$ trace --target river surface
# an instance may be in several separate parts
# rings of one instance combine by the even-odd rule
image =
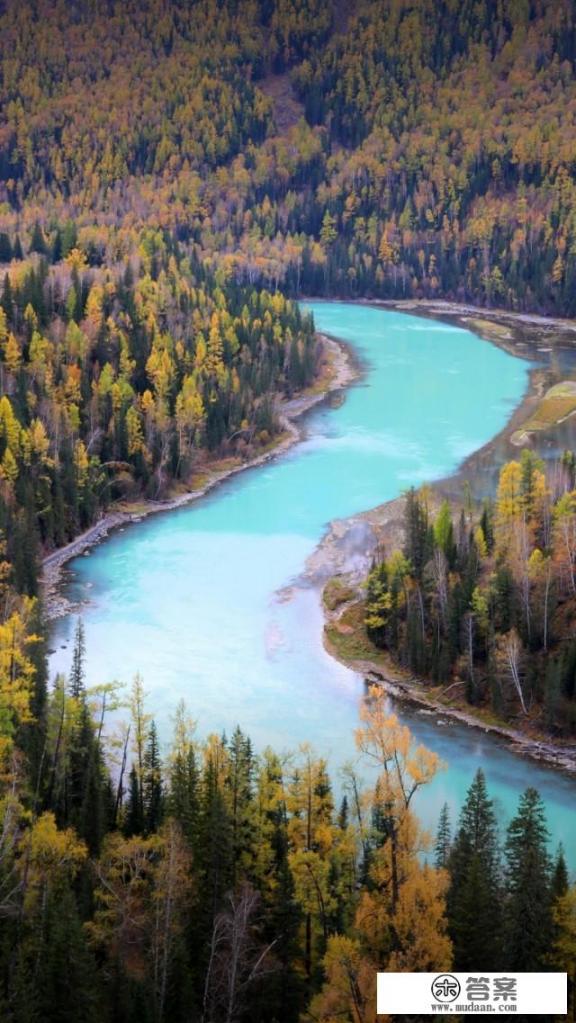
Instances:
[[[268,744],[279,750],[294,750],[306,740],[328,759],[333,773],[355,756],[353,735],[363,680],[328,656],[321,643],[323,619],[317,590],[297,584],[287,597],[281,591],[299,576],[331,519],[348,516],[397,496],[405,488],[446,475],[503,427],[526,389],[529,365],[463,329],[400,313],[341,303],[312,303],[317,328],[351,342],[366,369],[362,380],[348,390],[341,407],[322,406],[307,417],[304,441],[273,462],[232,478],[192,505],[130,526],[72,563],[67,592],[73,600],[88,601],[83,616],[87,639],[89,684],[117,679],[127,683],[140,670],[162,738],[168,739],[175,704],[184,697],[201,735],[232,730],[238,722],[260,750]],[[440,754],[447,767],[421,796],[416,810],[432,828],[445,799],[456,813],[478,766],[483,768],[505,824],[526,785],[536,785],[545,799],[553,846],[561,839],[576,869],[576,781],[510,753],[500,741],[484,733],[403,708],[396,708],[420,740]],[[53,625],[51,671],[69,671],[74,618],[68,617]]]

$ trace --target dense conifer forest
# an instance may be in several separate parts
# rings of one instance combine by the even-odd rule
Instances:
[[[255,752],[243,731],[197,739],[189,708],[178,707],[171,744],[162,750],[139,677],[126,695],[115,684],[86,689],[84,628],[78,622],[72,672],[49,686],[40,581],[41,555],[75,537],[119,497],[159,497],[194,482],[209,460],[264,451],[281,431],[277,403],[314,383],[320,357],[313,323],[295,301],[304,295],[359,298],[444,298],[563,315],[576,315],[576,14],[571,0],[478,0],[464,3],[409,0],[327,4],[316,0],[9,0],[0,9],[0,1019],[8,1023],[275,1023],[374,1023],[376,970],[566,969],[575,982],[576,900],[561,850],[549,850],[542,800],[529,788],[504,834],[481,772],[471,783],[458,820],[441,814],[436,844],[421,831],[412,797],[442,769],[435,755],[416,745],[374,690],[363,707],[357,749],[379,767],[371,787],[352,769],[335,779],[312,750]],[[553,481],[526,455],[503,472],[496,506],[454,525],[446,507],[432,523],[422,495],[410,495],[406,551],[381,561],[370,576],[367,625],[374,642],[390,646],[413,670],[437,676],[459,672],[471,703],[492,703],[499,714],[538,711],[547,728],[562,736],[574,735],[576,653],[560,618],[575,603],[576,507],[573,459],[567,458]]]

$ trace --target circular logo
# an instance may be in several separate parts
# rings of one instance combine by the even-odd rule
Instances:
[[[451,975],[444,974],[436,977],[432,984],[431,990],[436,1001],[443,1003],[449,1003],[454,1001],[460,993],[461,988],[458,979]]]

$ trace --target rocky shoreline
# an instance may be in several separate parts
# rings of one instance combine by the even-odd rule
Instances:
[[[513,329],[525,327],[538,329],[548,334],[552,331],[562,335],[562,340],[576,345],[576,320],[505,310],[487,308],[445,300],[421,299],[410,300],[374,300],[364,302],[383,308],[389,308],[422,316],[430,315],[452,323],[455,317],[467,326],[470,319],[481,320],[497,325],[507,325]],[[491,336],[485,340],[494,340]]]
[[[330,360],[329,376],[325,385],[291,399],[279,401],[277,410],[283,431],[274,445],[264,452],[221,471],[214,471],[202,486],[161,501],[145,500],[138,503],[137,510],[124,509],[110,511],[91,527],[68,544],[47,555],[43,560],[42,594],[46,620],[55,620],[77,609],[61,591],[64,568],[69,561],[83,554],[107,538],[112,531],[128,524],[135,523],[153,514],[174,510],[202,497],[216,486],[236,474],[263,464],[281,455],[302,438],[302,428],[295,424],[303,415],[331,395],[341,390],[358,378],[359,372],[351,351],[345,343],[322,334],[319,337]]]

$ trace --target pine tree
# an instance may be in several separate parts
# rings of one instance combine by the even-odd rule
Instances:
[[[550,861],[547,849],[548,834],[543,803],[539,794],[534,788],[528,788],[520,799],[518,811],[508,828],[505,848],[506,856],[506,881],[505,948],[508,970],[537,971],[543,968],[551,937],[552,925],[550,898]]]
[[[436,837],[435,850],[435,866],[439,869],[448,867],[451,844],[451,827],[448,803],[444,803],[440,815]]]
[[[406,495],[406,503],[404,515],[405,535],[404,555],[409,562],[416,579],[421,580],[424,568],[429,559],[431,553],[430,534],[427,511],[424,503],[412,487]]]
[[[193,969],[196,985],[203,991],[207,964],[208,943],[213,932],[214,920],[222,908],[225,894],[230,890],[233,866],[231,821],[224,791],[223,772],[226,756],[225,748],[221,740],[214,738],[206,752],[206,759],[202,775],[199,794],[198,823],[193,848],[193,857],[198,879],[198,896],[196,910],[190,928],[190,943],[192,948],[202,950],[194,958]]]
[[[349,814],[348,799],[346,795],[344,795],[341,802],[338,817],[338,826],[341,831],[346,831],[349,823]]]
[[[11,261],[13,253],[12,247],[9,236],[4,232],[0,232],[0,263],[7,263]]]
[[[14,304],[11,281],[8,273],[6,273],[4,279],[2,301],[1,303],[5,313],[7,320],[10,325],[13,322],[14,314]]]
[[[261,998],[254,1007],[254,1020],[260,1019],[264,1023],[274,1019],[296,1023],[301,1018],[299,1011],[305,991],[304,979],[297,965],[302,954],[299,939],[302,913],[295,896],[295,887],[288,861],[288,842],[285,828],[278,827],[274,841],[275,852],[274,883],[267,901],[263,937],[268,943],[274,942],[274,956],[281,968],[274,970],[262,986]],[[258,1017],[258,1006],[262,1009]]]
[[[494,514],[493,503],[488,499],[483,502],[482,512],[480,520],[480,526],[487,548],[488,553],[492,552],[494,545]]]
[[[50,254],[52,263],[56,263],[60,261],[63,255],[62,240],[62,235],[60,229],[57,227],[52,243],[51,252]]]
[[[79,721],[70,739],[68,778],[68,793],[69,821],[86,843],[91,855],[98,854],[105,828],[105,812],[104,793],[106,780],[99,747],[88,707],[84,698],[81,703]]]
[[[30,251],[45,255],[46,249],[46,242],[41,228],[38,221],[35,221],[30,244]]]
[[[129,777],[129,786],[127,806],[123,830],[127,837],[135,835],[142,835],[144,830],[144,820],[142,808],[142,800],[138,773],[135,765],[132,765]]]
[[[81,698],[85,690],[85,662],[86,652],[84,626],[81,618],[78,618],[75,633],[72,664],[70,674],[70,695],[77,699]]]
[[[449,859],[450,885],[447,901],[449,932],[454,945],[454,967],[458,970],[474,969],[491,970],[501,966],[501,887],[500,880],[497,824],[492,801],[488,795],[483,772],[479,769],[470,788],[460,816],[458,829]]]
[[[229,747],[227,786],[230,793],[230,815],[232,831],[233,866],[233,884],[239,871],[250,873],[250,861],[254,855],[254,814],[252,785],[254,768],[254,759],[250,740],[237,727],[232,736]]]
[[[180,824],[184,834],[188,841],[193,844],[198,821],[199,779],[195,752],[193,747],[190,743],[187,748],[175,752],[170,768],[170,789],[168,799],[168,811]]]
[[[66,889],[49,903],[45,948],[40,976],[36,978],[37,989],[41,994],[40,1019],[47,1020],[53,1017],[55,1006],[61,1023],[76,1023],[79,1019],[89,1023],[100,1023],[102,1017],[98,1005],[100,993],[94,960],[87,947],[85,936],[72,890]]]
[[[561,843],[558,849],[551,880],[551,897],[553,902],[567,894],[569,887],[569,878],[563,847]]]
[[[164,797],[162,775],[162,769],[157,732],[155,722],[151,721],[144,757],[143,786],[144,828],[146,834],[152,834],[157,831],[162,821],[164,808]]]

